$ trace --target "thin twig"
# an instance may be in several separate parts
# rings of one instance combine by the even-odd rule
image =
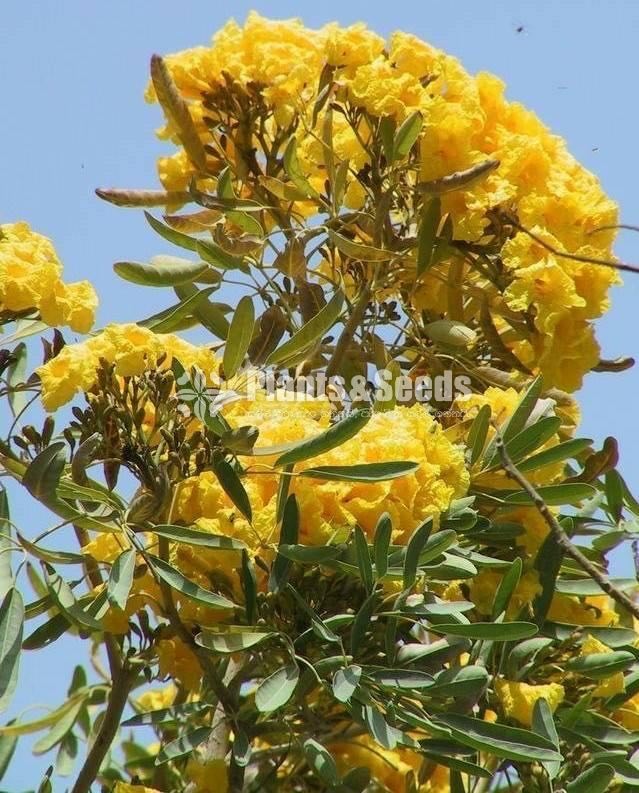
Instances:
[[[325,374],[327,378],[334,377],[339,371],[343,357],[351,342],[358,326],[362,320],[370,299],[371,291],[371,287],[368,282],[363,288],[361,293],[349,317],[337,342],[332,356],[327,365]]]
[[[542,497],[532,484],[522,475],[513,462],[505,448],[502,435],[498,432],[496,436],[496,448],[500,456],[504,470],[510,478],[517,482],[532,500],[534,505],[547,524],[555,541],[565,554],[574,560],[599,586],[606,593],[618,604],[629,611],[635,618],[639,619],[639,605],[612,583],[609,578],[596,567],[570,540]]]

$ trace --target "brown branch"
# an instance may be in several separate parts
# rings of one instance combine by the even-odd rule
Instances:
[[[605,574],[600,571],[571,541],[564,531],[556,517],[552,513],[542,497],[532,484],[528,481],[516,467],[505,448],[502,435],[498,432],[496,436],[496,448],[500,456],[504,470],[510,478],[517,482],[524,491],[528,494],[537,510],[544,519],[554,540],[567,556],[573,559],[599,586],[606,593],[618,604],[629,611],[635,618],[639,619],[639,605],[633,601],[630,597],[616,587]]]
[[[89,793],[92,785],[99,773],[101,765],[119,729],[124,709],[127,703],[128,696],[137,673],[129,665],[123,665],[118,671],[114,678],[105,713],[98,733],[89,751],[72,789],[70,793]]]
[[[363,288],[361,293],[353,308],[351,313],[337,342],[332,356],[327,365],[325,374],[327,378],[334,377],[339,371],[343,357],[351,342],[357,328],[364,316],[371,294],[371,287],[368,282]]]

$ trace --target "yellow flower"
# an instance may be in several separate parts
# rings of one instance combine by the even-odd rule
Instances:
[[[227,767],[225,759],[214,759],[207,761],[201,761],[195,758],[191,758],[187,763],[186,774],[187,778],[194,784],[194,789],[195,793],[227,793],[229,788]]]
[[[406,778],[408,774],[417,773],[421,764],[420,756],[405,749],[391,750],[385,749],[368,736],[364,736],[347,741],[333,743],[328,746],[336,761],[339,770],[343,773],[357,767],[365,767],[369,769],[372,778],[380,787],[393,793],[403,793],[406,788]],[[435,766],[425,782],[418,787],[419,793],[449,793],[449,770],[442,766]]]
[[[150,788],[142,785],[132,784],[121,782],[116,782],[113,793],[162,793],[155,788]]]
[[[194,652],[181,639],[174,638],[170,639],[162,639],[156,643],[155,647],[158,658],[160,675],[169,676],[189,690],[193,690],[199,688],[202,672],[200,665]]]
[[[81,343],[65,346],[58,355],[37,370],[42,384],[42,401],[46,410],[53,411],[69,401],[80,391],[89,392],[95,384],[101,358],[115,365],[115,374],[124,377],[142,374],[147,369],[154,369],[160,356],[165,358],[163,367],[169,367],[173,356],[177,357],[186,369],[196,365],[207,374],[217,369],[217,358],[208,348],[194,346],[172,334],[157,334],[141,326],[133,324],[108,325],[102,332]]]
[[[22,222],[0,226],[0,311],[21,312],[31,310],[38,311],[43,322],[51,326],[67,326],[78,332],[87,333],[93,325],[98,302],[96,292],[88,281],[66,284],[61,280],[62,266],[49,239],[31,230],[28,224]]]
[[[556,683],[533,685],[522,682],[517,682],[500,679],[495,681],[495,692],[500,702],[506,718],[513,719],[526,726],[531,726],[533,709],[537,699],[545,699],[553,712],[564,699],[565,693],[563,686]]]
[[[573,596],[559,595],[554,595],[548,614],[548,619],[557,622],[574,625],[589,626],[611,627],[617,624],[619,620],[619,616],[614,609],[614,602],[606,594],[599,596],[588,596],[581,599]]]
[[[501,572],[488,569],[483,569],[469,581],[469,596],[478,611],[486,616],[491,614],[494,597],[503,576]],[[522,575],[517,587],[511,597],[507,612],[508,618],[517,616],[521,610],[528,606],[532,606],[532,602],[542,589],[535,571],[528,571]]]
[[[600,697],[609,697],[624,691],[625,685],[623,672],[617,672],[604,679],[593,691],[593,696]],[[581,646],[579,655],[583,657],[594,654],[608,654],[614,651],[602,642],[588,633]]]
[[[639,693],[636,693],[622,704],[615,712],[613,716],[615,720],[624,726],[627,730],[639,730]]]
[[[144,712],[149,712],[170,707],[174,702],[177,691],[175,684],[171,683],[161,689],[155,689],[146,691],[135,699],[135,705],[138,710]]]
[[[340,531],[342,535],[357,523],[371,536],[379,517],[387,511],[393,521],[395,542],[405,542],[414,528],[429,517],[435,517],[449,506],[451,500],[464,494],[469,483],[462,451],[447,440],[440,426],[421,405],[374,414],[366,426],[352,439],[333,450],[299,465],[299,470],[312,467],[403,460],[416,462],[420,466],[415,472],[390,481],[373,483],[339,482],[294,477],[289,490],[296,495],[301,515],[301,543],[326,544]],[[176,507],[176,517],[191,522],[199,519],[206,530],[237,537],[255,549],[273,542],[275,531],[274,518],[279,474],[263,470],[265,465],[274,462],[270,458],[256,457],[245,462],[249,472],[254,465],[257,475],[245,477],[245,486],[253,507],[254,520],[252,526],[238,513],[211,472],[206,472],[182,484]],[[258,447],[280,445],[318,435],[328,426],[328,402],[259,402],[234,404],[226,415],[233,425],[257,425],[260,429]]]

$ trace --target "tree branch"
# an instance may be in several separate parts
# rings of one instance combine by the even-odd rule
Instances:
[[[629,611],[635,618],[639,619],[639,605],[633,601],[630,597],[616,587],[605,574],[600,571],[571,541],[564,531],[559,522],[534,486],[528,481],[516,467],[505,448],[501,434],[498,432],[496,436],[496,448],[500,456],[503,467],[508,476],[518,483],[521,487],[530,497],[538,511],[544,519],[554,539],[567,556],[573,559],[598,585],[607,594],[618,604]]]
[[[132,684],[136,676],[136,672],[126,664],[118,670],[113,682],[107,706],[101,726],[70,793],[89,793],[92,785],[100,770],[101,765],[118,731],[124,710]]]

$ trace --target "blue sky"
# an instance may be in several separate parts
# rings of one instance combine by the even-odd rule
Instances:
[[[135,320],[167,305],[170,299],[116,279],[110,265],[120,259],[144,260],[164,250],[139,213],[106,205],[93,196],[95,186],[156,187],[155,158],[164,148],[152,135],[160,120],[158,109],[145,104],[142,95],[147,80],[149,56],[154,52],[165,53],[205,43],[231,14],[241,21],[252,7],[270,17],[301,16],[309,27],[336,20],[345,25],[361,19],[382,34],[403,28],[458,56],[470,71],[491,70],[508,83],[508,96],[533,108],[552,129],[566,138],[573,155],[599,175],[607,191],[620,203],[625,223],[639,223],[638,165],[636,143],[639,124],[636,88],[639,5],[631,0],[570,0],[421,2],[306,2],[238,0],[231,4],[186,0],[179,4],[165,0],[111,0],[107,3],[68,0],[52,3],[4,0],[0,30],[0,223],[27,219],[35,229],[52,237],[65,265],[65,280],[92,279],[102,299],[99,322]],[[639,372],[632,371],[617,375],[590,375],[581,394],[583,413],[582,434],[601,440],[610,433],[620,440],[623,471],[631,485],[638,479],[639,451],[635,400],[639,391]],[[73,664],[82,648],[77,643],[61,641],[44,651],[25,656],[13,714],[35,702],[52,705],[63,700]],[[614,291],[612,312],[599,322],[598,333],[605,357],[639,354],[636,314],[639,309],[639,277],[627,276],[625,287]],[[15,792],[34,786],[49,762],[48,756],[30,760],[28,739],[22,741],[11,769],[0,787]],[[43,511],[22,499],[13,503],[14,518],[31,537],[50,524]],[[639,235],[624,232],[616,250],[627,261],[639,262]],[[620,572],[631,572],[630,558],[617,559]]]

